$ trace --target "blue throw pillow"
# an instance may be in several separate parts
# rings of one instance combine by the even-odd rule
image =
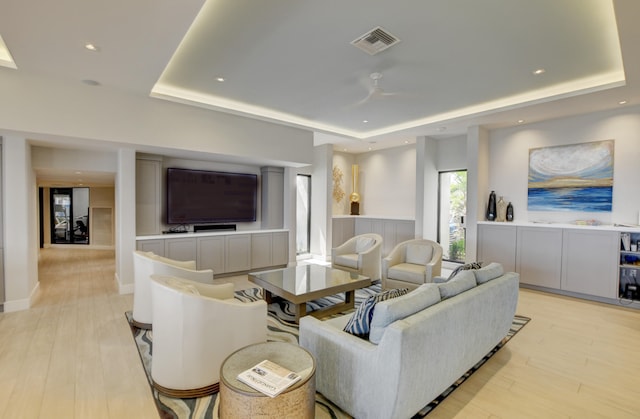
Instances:
[[[370,326],[376,304],[381,301],[407,294],[409,292],[408,288],[396,289],[388,290],[378,294],[368,297],[365,301],[360,304],[343,330],[349,333],[368,340],[370,330]]]

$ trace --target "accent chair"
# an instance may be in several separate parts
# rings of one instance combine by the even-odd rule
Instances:
[[[441,246],[436,242],[424,239],[414,239],[399,243],[382,261],[382,289],[407,288],[412,290],[425,283],[434,282],[433,278],[441,274],[442,255],[443,251]]]
[[[153,334],[151,374],[154,386],[158,391],[171,397],[186,398],[202,397],[218,391],[219,387],[221,365],[228,356],[237,350],[251,344],[265,342],[267,338],[267,303],[263,300],[243,302],[234,298],[234,288],[232,283],[217,285],[211,285],[169,276],[152,275],[150,279],[153,315]]]
[[[183,278],[199,282],[213,284],[213,271],[209,269],[205,270],[196,270],[196,261],[179,261],[167,258],[157,255],[152,252],[133,251],[134,263],[134,281],[133,322],[136,327],[143,329],[152,329],[152,315],[150,281],[150,276],[154,274],[172,276]]]
[[[383,238],[379,234],[367,233],[352,237],[341,245],[332,249],[332,255],[331,259],[333,268],[354,272],[368,277],[373,281],[379,280],[381,276],[381,254]]]

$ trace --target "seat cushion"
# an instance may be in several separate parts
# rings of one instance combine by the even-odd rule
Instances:
[[[452,279],[444,283],[438,284],[442,300],[452,297],[470,289],[476,287],[476,279],[474,273],[470,270],[463,270]]]
[[[378,303],[374,312],[370,327],[369,341],[377,345],[382,338],[385,328],[390,324],[398,320],[403,319],[441,301],[439,289],[437,284],[428,283],[430,284],[424,284],[412,291],[404,295],[384,301]]]
[[[343,254],[341,255],[335,255],[333,262],[334,264],[344,266],[355,269],[359,269],[358,262],[358,254]]]
[[[407,244],[406,249],[405,262],[415,264],[422,265],[426,265],[432,259],[433,249],[431,246],[415,244]]]
[[[375,245],[375,239],[370,237],[360,237],[356,239],[356,245],[355,249],[356,253],[362,253],[368,250]]]
[[[349,321],[345,326],[344,331],[365,339],[368,339],[370,330],[370,324],[375,310],[375,306],[378,302],[383,301],[403,295],[407,294],[408,288],[402,289],[394,289],[385,291],[369,297],[361,303],[351,317]]]
[[[423,284],[425,279],[425,273],[426,269],[425,265],[420,265],[409,263],[400,263],[402,264],[395,265],[389,268],[386,277],[388,278],[408,282],[416,284]]]

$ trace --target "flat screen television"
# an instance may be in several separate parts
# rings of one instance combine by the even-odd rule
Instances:
[[[256,174],[245,174],[173,168],[167,168],[167,224],[187,224],[233,222],[249,222],[256,221],[258,179]]]

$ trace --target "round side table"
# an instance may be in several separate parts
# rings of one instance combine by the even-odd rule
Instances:
[[[315,415],[315,361],[313,357],[306,349],[293,344],[282,342],[265,342],[244,347],[228,356],[221,366],[219,401],[219,418],[224,419],[245,419],[251,417],[282,419],[283,418],[306,418],[313,419]],[[267,359],[300,375],[302,379],[273,398],[263,394],[244,384],[237,379],[238,374]]]

